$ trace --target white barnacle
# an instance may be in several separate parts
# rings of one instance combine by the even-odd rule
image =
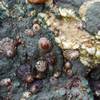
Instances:
[[[94,47],[90,47],[92,48],[86,48],[87,52],[91,55],[94,55],[96,50],[96,48]]]
[[[97,50],[95,56],[98,58],[100,58],[100,50]]]
[[[9,78],[4,78],[6,79],[2,79],[0,82],[0,85],[3,86],[3,85],[7,86],[11,83],[11,79]]]
[[[38,71],[43,72],[47,69],[47,62],[42,60],[41,60],[37,62],[35,66]]]
[[[61,16],[66,17],[75,17],[75,13],[73,9],[70,9],[62,8],[60,6],[59,11],[61,15]]]
[[[31,92],[29,91],[25,91],[22,96],[24,98],[29,98],[31,96]]]
[[[100,32],[99,30],[96,36],[95,35],[96,39],[100,39]]]

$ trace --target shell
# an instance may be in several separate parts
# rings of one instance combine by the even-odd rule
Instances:
[[[7,37],[5,38],[3,38],[0,42],[0,52],[8,57],[14,57],[15,56],[16,48],[14,42],[14,40]]]
[[[58,71],[54,73],[53,77],[58,78],[59,78],[61,74],[62,73]]]
[[[0,86],[4,86],[3,85],[7,86],[11,85],[12,82],[10,78],[6,78],[1,80],[0,81]]]
[[[68,72],[66,71],[72,68],[72,65],[68,60],[65,64],[64,68],[64,72]]]
[[[63,53],[64,57],[69,60],[76,59],[78,58],[80,54],[78,50],[65,50]]]
[[[61,16],[71,18],[75,18],[75,13],[73,9],[70,9],[62,8],[60,6],[59,11]]]
[[[47,50],[51,48],[51,44],[49,40],[45,37],[41,37],[39,41],[39,48],[45,50]]]
[[[30,91],[25,91],[22,95],[21,99],[19,100],[25,100],[31,96],[32,95]]]
[[[34,26],[32,27],[34,32],[38,32],[40,29],[40,25],[36,23],[32,25]]]
[[[36,63],[35,68],[36,66],[37,71],[42,72],[46,71],[47,67],[47,62],[42,60],[41,60],[37,62]]]

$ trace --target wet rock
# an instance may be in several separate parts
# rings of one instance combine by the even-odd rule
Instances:
[[[72,8],[79,9],[79,7],[87,0],[54,0],[57,4],[61,6],[66,8],[70,8],[71,7]]]
[[[91,1],[87,1],[84,3],[83,4],[80,8],[79,12],[81,17],[82,17],[82,21],[83,19],[86,23],[86,30],[87,30],[92,34],[94,34],[98,32],[98,27],[100,23],[100,19],[99,21],[100,15],[100,9],[99,11],[100,7],[100,1],[98,0],[89,0]]]
[[[73,66],[72,69],[74,74],[77,75],[75,74],[85,77],[87,74],[87,67],[82,64],[80,60],[72,60],[71,62]]]
[[[78,77],[76,76],[74,77],[70,80],[69,81],[66,86],[67,89],[68,87],[67,94],[67,98],[73,99],[72,100],[76,98],[79,99],[88,100],[89,99],[93,100],[93,95],[89,87],[88,86],[88,81],[83,78],[79,76]]]

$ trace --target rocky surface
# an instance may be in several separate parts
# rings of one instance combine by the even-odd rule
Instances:
[[[81,5],[79,12],[83,20],[85,20],[87,28],[86,26],[86,29],[92,34],[96,34],[98,32],[99,28],[100,20],[99,21],[100,15],[100,9],[99,11],[100,7],[100,0],[90,0],[85,2],[84,1],[83,5]]]
[[[17,1],[19,0],[1,0],[0,3],[0,62],[0,100],[99,100],[100,96],[100,70],[99,72],[100,66],[100,45],[99,12],[99,0],[50,0],[44,4],[31,4],[25,0]]]

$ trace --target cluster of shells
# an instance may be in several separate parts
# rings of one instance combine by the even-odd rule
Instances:
[[[98,31],[98,33],[94,36],[90,35],[86,30],[85,32],[85,22],[83,21],[81,21],[81,19],[77,17],[73,9],[68,9],[59,7],[55,7],[56,11],[58,11],[60,18],[61,19],[57,19],[55,15],[54,14],[49,12],[43,13],[39,13],[38,16],[40,16],[45,19],[47,26],[48,24],[49,29],[53,31],[55,35],[55,40],[58,44],[63,50],[63,52],[65,59],[70,60],[72,56],[74,59],[74,56],[78,57],[82,63],[90,69],[94,68],[95,65],[100,63],[99,60],[100,62],[100,31]]]
[[[16,49],[14,42],[14,40],[7,37],[5,38],[3,38],[0,42],[0,54],[5,55],[8,57],[13,57],[15,55]]]

